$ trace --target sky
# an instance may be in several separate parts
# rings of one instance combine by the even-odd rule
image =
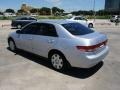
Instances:
[[[51,8],[52,7],[56,6],[63,9],[67,12],[71,11],[84,10],[93,10],[93,6],[94,0],[0,0],[0,10],[4,10],[8,8],[11,8],[16,10],[20,9],[22,3],[23,5],[24,3],[31,6],[36,8],[47,7]],[[105,0],[95,0],[95,10],[104,9]]]

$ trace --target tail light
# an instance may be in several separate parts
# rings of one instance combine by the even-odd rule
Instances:
[[[108,40],[105,41],[96,45],[88,46],[76,46],[77,49],[81,51],[88,52],[92,52],[96,50],[98,48],[104,45],[105,47],[106,45]]]

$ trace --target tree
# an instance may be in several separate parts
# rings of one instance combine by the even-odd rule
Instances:
[[[63,14],[65,11],[62,9],[60,9],[60,14]]]
[[[30,10],[33,8],[30,6],[25,5],[27,4],[22,4],[21,9],[22,10],[27,14],[30,14]]]
[[[17,14],[23,15],[27,13],[23,10],[21,9],[17,11]]]
[[[60,11],[61,10],[57,7],[53,7],[52,10],[52,12],[55,16],[57,12],[58,14]]]
[[[14,13],[16,12],[12,9],[6,9],[5,12],[8,13]]]
[[[37,13],[38,11],[38,9],[34,8],[30,10],[30,13]]]
[[[39,11],[40,14],[43,15],[50,15],[51,13],[51,9],[46,7],[42,7]]]

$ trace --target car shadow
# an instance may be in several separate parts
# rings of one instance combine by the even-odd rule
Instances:
[[[19,28],[13,27],[10,28],[13,29],[17,29]]]
[[[62,73],[69,76],[81,79],[85,79],[90,77],[96,73],[98,70],[99,72],[99,70],[103,65],[104,64],[101,60],[101,62],[97,64],[97,65],[93,67],[88,69],[78,68],[73,68],[73,67],[63,72],[59,72]],[[51,65],[50,60],[47,59],[40,56],[38,56],[28,52],[20,50],[16,50],[18,51],[13,53],[15,53],[15,55],[19,55],[23,57],[28,59],[29,60],[44,66],[48,68],[53,69]],[[10,49],[8,48],[6,49],[10,51]]]

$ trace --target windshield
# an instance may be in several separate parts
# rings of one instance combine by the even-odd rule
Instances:
[[[89,34],[94,32],[94,31],[78,23],[69,23],[65,24],[62,24],[63,27],[72,34],[75,35],[84,35]]]

